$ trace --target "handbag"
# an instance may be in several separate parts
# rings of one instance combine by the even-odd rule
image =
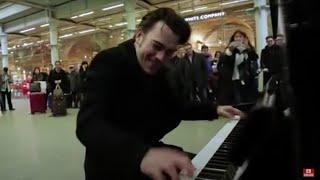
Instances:
[[[41,86],[39,82],[35,82],[31,83],[29,88],[30,92],[40,92],[41,90]]]
[[[53,99],[59,100],[58,99],[64,100],[62,99],[64,99],[64,95],[62,90],[59,84],[57,84],[53,92]]]

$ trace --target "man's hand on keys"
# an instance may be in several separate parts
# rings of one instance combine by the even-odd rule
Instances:
[[[217,109],[217,113],[220,117],[221,116],[225,118],[232,119],[241,119],[245,117],[245,114],[241,111],[240,110],[235,108],[231,106],[225,105],[227,106],[222,105],[224,106],[218,106]]]

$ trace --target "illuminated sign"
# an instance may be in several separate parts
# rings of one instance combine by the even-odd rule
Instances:
[[[215,12],[204,14],[193,16],[187,17],[186,16],[185,21],[190,22],[204,20],[210,19],[223,16],[225,15],[225,12],[221,11],[217,12]]]

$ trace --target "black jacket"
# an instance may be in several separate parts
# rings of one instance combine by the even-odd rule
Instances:
[[[218,99],[217,97],[218,104],[224,105],[228,104],[231,105],[235,103],[234,100],[233,94],[234,89],[232,79],[234,69],[236,54],[240,52],[236,49],[234,49],[232,53],[232,55],[228,55],[225,53],[223,53],[219,60],[218,65],[219,76],[218,83]],[[245,51],[248,56],[242,63],[238,65],[240,80],[244,82],[244,86],[251,86],[252,83],[254,83],[255,78],[257,74],[256,72],[257,70],[257,66],[253,65],[257,63],[258,56],[254,50],[247,50]]]
[[[284,48],[278,45],[274,45],[270,47],[268,47],[266,46],[261,52],[261,64],[262,68],[267,68],[269,69],[269,73],[274,76],[279,76],[279,75],[281,72],[284,65]]]
[[[184,98],[179,96],[179,87],[175,87],[177,83],[175,71],[171,71],[171,67],[163,68],[157,75],[151,76],[146,74],[139,65],[136,56],[133,39],[121,44],[117,47],[102,51],[96,56],[89,67],[87,75],[88,82],[83,105],[78,113],[76,134],[81,143],[86,147],[85,170],[87,180],[124,179],[128,180],[133,179],[142,179],[142,174],[140,171],[140,164],[142,159],[149,148],[155,146],[161,146],[160,140],[169,132],[178,126],[182,119],[212,119],[217,117],[215,105],[211,104],[199,104],[197,107],[184,104]]]
[[[49,92],[53,92],[56,86],[55,80],[61,80],[61,83],[59,84],[64,93],[69,93],[70,91],[70,82],[68,78],[67,74],[62,68],[58,73],[55,69],[51,71],[48,78],[48,86]]]
[[[189,95],[193,96],[196,94],[198,95],[201,101],[206,101],[207,99],[208,78],[208,74],[207,65],[206,59],[204,55],[199,53],[193,52],[192,57],[192,64],[190,61],[187,55],[186,56],[183,61],[184,61],[183,65],[183,72],[187,91],[189,91]],[[198,89],[198,92],[195,90]]]

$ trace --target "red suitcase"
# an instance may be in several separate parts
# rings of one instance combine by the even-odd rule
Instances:
[[[42,92],[31,92],[29,98],[30,96],[30,106],[31,114],[35,114],[33,113],[38,112],[44,113],[46,110],[46,101],[45,96],[46,94]]]

